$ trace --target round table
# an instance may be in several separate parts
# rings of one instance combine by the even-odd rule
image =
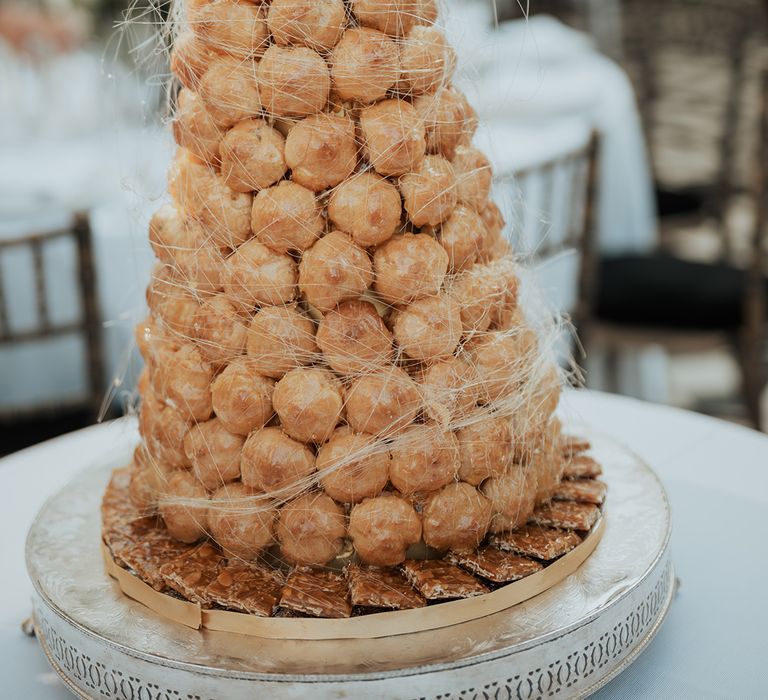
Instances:
[[[768,503],[768,437],[747,429],[692,413],[605,394],[570,390],[563,399],[562,414],[569,424],[581,424],[608,435],[635,451],[656,470],[669,492],[673,508],[672,553],[681,588],[664,625],[651,645],[627,671],[607,685],[596,697],[613,698],[635,697],[664,698],[755,697],[764,695],[768,674],[762,661],[762,633],[768,626],[768,607],[761,601],[766,507]],[[8,496],[0,517],[5,536],[0,545],[5,571],[0,609],[0,656],[3,660],[3,680],[8,697],[51,699],[70,697],[33,640],[23,636],[19,626],[29,613],[31,589],[24,568],[24,537],[39,507],[79,470],[98,463],[107,454],[138,439],[135,419],[123,419],[58,438],[0,460],[0,473]]]

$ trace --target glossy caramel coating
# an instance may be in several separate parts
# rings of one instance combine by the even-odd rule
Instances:
[[[447,485],[439,491],[429,496],[424,506],[423,519],[423,536],[426,544],[436,549],[459,551],[474,550],[481,543],[489,529],[493,512],[492,502],[469,483],[457,482]]]
[[[346,14],[343,0],[272,0],[269,10],[268,19],[269,29],[276,44],[280,46],[299,45],[318,51],[329,50],[337,44],[346,26]]]
[[[493,174],[489,160],[482,152],[473,147],[458,146],[452,162],[456,178],[456,191],[459,201],[478,211],[482,211],[487,204],[492,184]]]
[[[185,415],[181,412],[159,400],[151,393],[143,393],[139,417],[140,431],[148,452],[156,463],[172,469],[185,468],[189,466],[189,462],[183,449],[183,440],[190,427]]]
[[[194,543],[205,535],[207,502],[209,495],[204,487],[190,471],[179,471],[172,474],[168,480],[164,494],[159,499],[159,511],[169,533],[174,538],[185,543]]]
[[[401,350],[410,358],[423,361],[431,361],[451,355],[458,345],[462,332],[459,302],[451,295],[442,294],[437,296],[420,298],[397,312],[393,326],[394,339]]]
[[[454,50],[448,43],[442,31],[434,26],[417,25],[412,28],[400,44],[400,72],[397,88],[400,93],[412,96],[433,92],[442,86],[447,85],[455,68],[456,58]]]
[[[203,102],[196,93],[184,87],[179,93],[177,100],[176,111],[172,125],[175,140],[178,145],[188,149],[198,157],[210,164],[218,164],[220,159],[220,144],[224,134],[222,129],[218,126],[205,107]]]
[[[258,311],[252,320],[248,332],[246,343],[249,365],[256,371],[265,376],[278,379],[292,369],[313,362],[318,351],[315,336],[315,327],[312,321],[300,311],[295,304],[285,306],[268,307]]]
[[[483,220],[475,211],[464,205],[459,205],[454,209],[452,215],[441,225],[439,239],[449,256],[449,270],[455,273],[471,268],[479,258],[483,250],[487,234]]]
[[[184,439],[184,449],[196,478],[209,490],[213,490],[225,483],[238,479],[240,475],[240,463],[242,447],[244,443],[244,437],[229,432],[217,417],[213,419],[195,424],[190,429]]]
[[[371,27],[394,37],[401,37],[407,34],[418,18],[420,0],[352,0],[352,9],[360,24],[367,27]]]
[[[252,430],[263,427],[273,415],[272,399],[274,388],[274,381],[257,373],[249,361],[244,358],[231,363],[217,376],[212,385],[212,402],[214,411],[224,427],[230,432],[247,436]]]
[[[457,203],[456,175],[450,162],[441,156],[429,155],[424,158],[417,168],[400,178],[399,186],[404,202],[404,207],[410,219],[415,226],[435,226],[444,222],[452,215]]]
[[[382,243],[391,238],[400,224],[402,204],[400,195],[397,189],[391,182],[372,172],[363,172],[343,182],[331,192],[328,208],[328,217],[339,229],[350,234],[357,244],[364,248]]]
[[[459,479],[476,486],[489,477],[496,477],[502,475],[510,464],[513,454],[513,439],[511,426],[508,418],[488,416],[472,422],[456,432],[460,454]]]
[[[367,252],[355,244],[349,235],[338,231],[333,231],[316,242],[302,257],[299,267],[299,287],[307,301],[321,312],[328,312],[341,302],[359,297],[373,282],[373,267]]]
[[[452,432],[444,431],[433,425],[414,425],[402,433],[392,447],[392,459],[390,467],[390,481],[397,490],[406,495],[437,490],[455,479],[460,465],[460,458],[457,440]]]
[[[560,482],[564,468],[565,462],[557,452],[544,446],[543,449],[535,450],[530,457],[530,463],[526,472],[529,476],[529,484],[534,486],[535,501],[537,505],[550,501]]]
[[[232,189],[240,192],[259,191],[274,184],[283,177],[287,169],[285,158],[285,139],[281,133],[272,127],[264,119],[248,119],[238,123],[224,135],[220,146],[222,175],[226,183]]]
[[[330,437],[343,415],[343,399],[341,384],[330,371],[320,368],[298,368],[290,371],[276,383],[273,398],[273,406],[280,419],[283,430],[290,436],[302,442],[323,443]]]
[[[499,401],[518,388],[535,360],[537,345],[535,334],[527,328],[522,328],[516,331],[503,331],[491,332],[471,344],[468,348],[477,373],[482,401],[487,402]]]
[[[150,308],[155,317],[162,321],[164,326],[181,341],[194,337],[195,322],[199,309],[199,305],[194,295],[184,287],[182,281],[175,281],[171,284],[160,283],[159,288],[152,290],[153,284],[147,289],[150,290],[148,301]]]
[[[399,60],[398,47],[390,37],[380,31],[365,27],[354,27],[346,31],[330,57],[332,85],[333,91],[340,99],[369,104],[385,98],[388,90],[394,86],[399,74]]]
[[[356,433],[350,428],[345,426],[336,429],[330,439],[320,449],[317,455],[316,464],[322,487],[331,498],[342,503],[357,503],[366,498],[371,498],[379,495],[388,482],[390,455],[384,444],[375,442],[368,436]]]
[[[218,247],[208,242],[203,242],[197,248],[178,251],[176,262],[180,276],[185,284],[198,298],[202,295],[211,294],[222,290],[225,277],[225,256]]]
[[[264,498],[259,492],[241,483],[237,482],[224,485],[212,494],[206,517],[208,529],[214,539],[226,554],[246,560],[256,560],[262,551],[272,544],[277,511],[274,502]]]
[[[317,333],[317,343],[330,367],[341,375],[352,375],[371,371],[388,364],[392,355],[392,336],[373,305],[367,301],[357,300],[344,302],[335,309],[326,314],[320,322]]]
[[[195,334],[198,341],[197,345],[204,358],[209,362],[216,364],[226,363],[244,354],[247,330],[249,319],[240,306],[234,303],[225,295],[219,294],[205,299],[199,307],[195,319]]]
[[[251,217],[251,228],[257,240],[278,253],[293,251],[302,252],[309,247],[320,237],[324,224],[320,206],[311,190],[291,181],[283,181],[274,186],[259,192],[254,199]]]
[[[285,156],[293,181],[315,192],[319,192],[337,185],[350,176],[357,164],[358,149],[354,122],[348,117],[340,115],[321,113],[306,118],[295,125],[289,133],[286,141]]]
[[[322,57],[312,49],[304,47],[296,47],[284,48],[273,45],[265,53],[258,67],[259,90],[265,111],[272,115],[280,117],[304,117],[322,111],[327,103],[330,90],[330,75],[328,67]]]
[[[245,119],[258,116],[263,106],[257,79],[257,62],[248,59],[244,60],[230,56],[220,56],[211,62],[200,80],[199,94],[206,106],[208,112],[216,123],[223,128],[228,128]]]
[[[438,4],[437,0],[417,0],[417,12],[416,10],[417,19],[416,20],[417,24],[432,24],[436,22],[439,14]]]
[[[183,86],[191,90],[197,90],[201,79],[209,64],[217,55],[211,48],[202,41],[192,31],[187,31],[178,35],[174,40],[170,56],[170,64],[171,70]]]
[[[460,303],[460,315],[464,332],[468,334],[473,333],[481,333],[487,331],[493,321],[495,311],[508,300],[506,294],[507,284],[502,272],[492,267],[477,265],[471,269],[455,277],[452,281],[448,292]]]
[[[360,124],[365,154],[373,167],[379,174],[386,176],[400,176],[417,169],[424,157],[426,146],[424,124],[413,106],[404,100],[391,99],[381,101],[363,109],[360,115]]]
[[[226,53],[241,59],[251,58],[262,54],[268,44],[268,31],[266,19],[266,10],[262,5],[240,0],[210,0],[193,9],[189,8],[190,28],[205,44],[218,53]]]
[[[155,254],[161,262],[171,264],[178,261],[183,252],[195,250],[205,239],[205,235],[199,224],[192,220],[185,220],[174,205],[170,203],[165,203],[155,211],[150,220],[149,229],[149,240]]]
[[[368,499],[357,505],[351,510],[348,533],[353,542],[356,552],[365,563],[374,566],[396,566],[405,560],[407,547],[421,541],[422,525],[419,516],[409,503],[395,494],[385,494],[374,498]]]
[[[190,344],[186,344],[168,355],[158,369],[158,387],[163,395],[183,414],[196,421],[205,421],[212,415],[212,407],[210,386],[213,378],[213,370],[210,364],[206,362],[198,348]]]
[[[461,357],[446,357],[426,366],[419,375],[419,383],[427,415],[441,425],[446,426],[464,417],[476,406],[476,390],[473,368]]]
[[[346,397],[347,421],[355,431],[379,436],[390,435],[402,430],[412,423],[421,407],[421,395],[415,381],[400,367],[392,366],[378,371],[363,375],[354,380],[347,390]]]
[[[252,308],[257,305],[278,305],[291,302],[295,298],[298,275],[296,263],[289,255],[272,250],[255,238],[240,246],[234,254],[228,258],[224,288],[225,292],[247,309]]]
[[[393,304],[406,304],[424,296],[434,296],[440,291],[448,269],[448,255],[440,244],[432,237],[426,234],[414,234],[406,233],[392,238],[375,250],[374,257],[375,289],[384,300]]]
[[[453,159],[457,146],[467,139],[471,138],[476,129],[477,125],[465,96],[455,88],[443,86],[436,93],[429,95],[421,95],[414,100],[413,104],[425,125],[427,152],[440,155],[448,159]]]
[[[277,537],[280,543],[280,550],[283,558],[290,563],[298,565],[324,565],[341,552],[346,531],[346,520],[343,508],[326,495],[321,493],[310,493],[303,495],[288,503],[281,509],[277,526]]]
[[[152,457],[144,444],[140,444],[134,449],[129,486],[129,492],[132,503],[144,513],[151,513],[155,511],[158,498],[164,492],[167,481],[174,469],[160,462]]]
[[[291,438],[278,427],[267,427],[250,433],[242,449],[241,471],[242,481],[247,485],[270,494],[281,500],[304,489],[308,484],[308,480],[315,470],[315,456],[305,445]]]
[[[522,526],[527,522],[534,509],[536,493],[536,475],[522,467],[513,464],[506,473],[494,478],[487,479],[481,486],[481,490],[491,502],[493,511],[493,518],[490,528],[493,533],[510,531]]]

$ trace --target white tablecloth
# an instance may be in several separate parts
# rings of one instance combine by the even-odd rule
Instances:
[[[692,413],[603,394],[570,391],[566,396],[564,414],[627,445],[654,467],[668,490],[672,503],[674,527],[671,549],[682,587],[658,636],[632,666],[597,694],[602,698],[655,698],[680,700],[710,698],[763,698],[768,684],[768,669],[765,664],[764,633],[768,626],[768,608],[764,601],[766,514],[768,510],[768,436]],[[0,475],[7,497],[0,519],[4,536],[0,542],[0,560],[5,563],[0,611],[0,652],[5,697],[44,700],[69,697],[47,665],[35,641],[24,637],[18,625],[28,615],[31,586],[24,575],[24,537],[40,505],[81,469],[94,464],[117,447],[136,441],[135,424],[125,419],[68,435],[0,460]]]

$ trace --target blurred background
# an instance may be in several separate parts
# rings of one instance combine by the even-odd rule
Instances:
[[[766,394],[764,226],[768,156],[765,119],[768,1],[749,0],[443,0],[441,21],[460,57],[455,80],[478,112],[482,125],[476,139],[495,165],[495,192],[515,248],[531,265],[530,286],[577,328],[582,342],[573,347],[588,386],[688,408],[763,429],[768,428],[768,398]],[[0,0],[0,455],[131,409],[140,364],[132,329],[145,315],[144,292],[154,260],[146,238],[148,219],[164,197],[166,172],[174,150],[167,117],[168,77],[166,41],[156,30],[166,7],[129,9],[123,0]]]

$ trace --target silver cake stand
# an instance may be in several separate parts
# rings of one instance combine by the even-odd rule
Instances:
[[[606,439],[591,436],[609,487],[605,535],[595,551],[578,571],[541,595],[497,614],[443,629],[372,640],[279,641],[219,632],[193,630],[165,620],[121,594],[115,583],[104,572],[100,549],[100,499],[111,469],[129,462],[130,453],[109,455],[99,468],[86,471],[44,506],[30,530],[27,545],[27,568],[35,588],[34,623],[39,641],[51,664],[77,697],[127,700],[238,700],[246,698],[398,698],[527,699],[553,697],[585,697],[627,667],[652,639],[664,619],[674,594],[675,580],[669,554],[670,516],[667,498],[655,474],[635,456]]]

